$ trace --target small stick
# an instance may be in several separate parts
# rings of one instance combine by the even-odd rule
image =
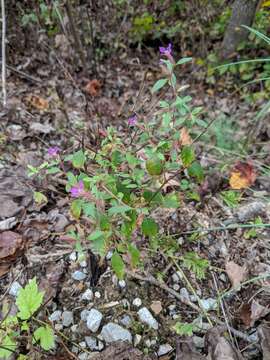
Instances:
[[[1,0],[2,16],[2,85],[3,101],[3,105],[5,108],[7,101],[6,82],[6,27],[5,8],[5,1],[3,0]]]

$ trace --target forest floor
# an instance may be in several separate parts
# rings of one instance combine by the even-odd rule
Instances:
[[[270,295],[270,236],[269,228],[261,224],[270,224],[269,191],[269,148],[270,128],[267,120],[255,126],[252,121],[259,109],[243,101],[238,94],[233,94],[225,88],[217,91],[214,85],[209,86],[197,76],[199,71],[195,65],[185,65],[180,75],[181,84],[186,85],[185,93],[192,96],[192,104],[204,107],[203,118],[212,125],[197,144],[200,154],[200,161],[207,173],[207,184],[202,198],[182,203],[179,209],[158,209],[154,215],[162,233],[174,233],[175,237],[160,245],[153,256],[147,243],[141,241],[140,248],[145,270],[128,271],[125,281],[118,281],[110,267],[110,251],[102,264],[89,250],[82,261],[75,249],[75,241],[68,233],[76,225],[69,211],[70,200],[60,177],[55,176],[38,179],[26,176],[28,164],[36,168],[46,160],[48,147],[59,146],[65,155],[83,145],[98,148],[107,126],[114,126],[129,136],[127,120],[141,100],[138,95],[143,98],[159,76],[158,57],[146,59],[134,52],[121,59],[115,58],[104,62],[98,69],[98,78],[80,74],[72,75],[64,62],[55,60],[48,64],[46,52],[28,59],[21,59],[21,72],[9,70],[7,86],[8,92],[8,106],[0,112],[1,123],[0,214],[0,299],[14,311],[16,297],[20,288],[36,275],[39,286],[45,293],[45,302],[40,317],[51,322],[57,335],[57,348],[49,354],[35,346],[28,350],[22,341],[19,351],[28,355],[29,359],[176,359],[212,359],[270,359],[269,299]],[[253,185],[237,193],[241,196],[231,195],[228,179],[232,167],[239,161],[251,164],[257,178]],[[194,252],[211,264],[204,277],[188,268],[179,266],[178,260],[185,252]],[[44,204],[33,201],[33,191],[41,192],[48,198]],[[247,138],[251,142],[246,152],[239,150],[238,143]],[[119,340],[132,339],[132,345],[127,342],[111,343],[115,337]],[[177,323],[182,324],[178,334],[174,327]],[[96,315],[93,308],[102,314],[100,320]],[[91,321],[99,325],[94,329]]]

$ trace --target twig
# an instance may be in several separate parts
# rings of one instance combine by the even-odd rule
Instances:
[[[3,101],[3,105],[5,108],[7,101],[6,82],[6,27],[5,8],[5,1],[3,0],[1,0],[2,16],[2,85]]]

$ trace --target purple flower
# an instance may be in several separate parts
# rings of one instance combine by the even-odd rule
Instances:
[[[51,157],[56,157],[60,151],[61,149],[57,146],[53,146],[55,147],[50,147],[48,150],[48,155]]]
[[[138,116],[135,115],[131,116],[128,120],[128,125],[131,126],[135,126],[137,121],[137,117]]]
[[[81,197],[85,194],[84,185],[83,181],[81,179],[77,184],[72,187],[71,186],[70,192],[72,197],[77,197],[75,198]]]
[[[172,45],[170,42],[167,47],[159,47],[160,54],[163,55],[168,56],[166,57],[171,57],[172,55]]]

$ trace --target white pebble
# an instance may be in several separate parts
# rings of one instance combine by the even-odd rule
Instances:
[[[19,282],[15,281],[14,281],[11,286],[9,292],[9,294],[15,297],[17,297],[17,296],[19,292],[19,291],[22,287]]]
[[[139,317],[141,321],[142,322],[146,324],[150,327],[156,330],[158,329],[158,323],[149,310],[145,307],[143,307],[137,312]]]
[[[95,309],[91,309],[87,317],[87,328],[93,332],[96,332],[98,329],[101,323],[103,316],[99,311]]]
[[[126,284],[125,280],[120,280],[118,283],[119,287],[123,289],[124,288],[126,287]]]
[[[72,252],[69,256],[70,261],[71,261],[75,262],[77,259],[77,253],[76,252]]]
[[[94,295],[97,299],[100,299],[101,297],[101,293],[97,291],[96,291]]]
[[[87,289],[82,295],[82,300],[84,300],[91,301],[93,298],[93,291],[91,289]]]
[[[139,307],[142,305],[142,300],[139,298],[135,298],[132,303],[134,306]]]
[[[160,346],[158,350],[158,356],[160,357],[167,354],[173,350],[172,346],[169,344],[164,344],[160,345]]]

